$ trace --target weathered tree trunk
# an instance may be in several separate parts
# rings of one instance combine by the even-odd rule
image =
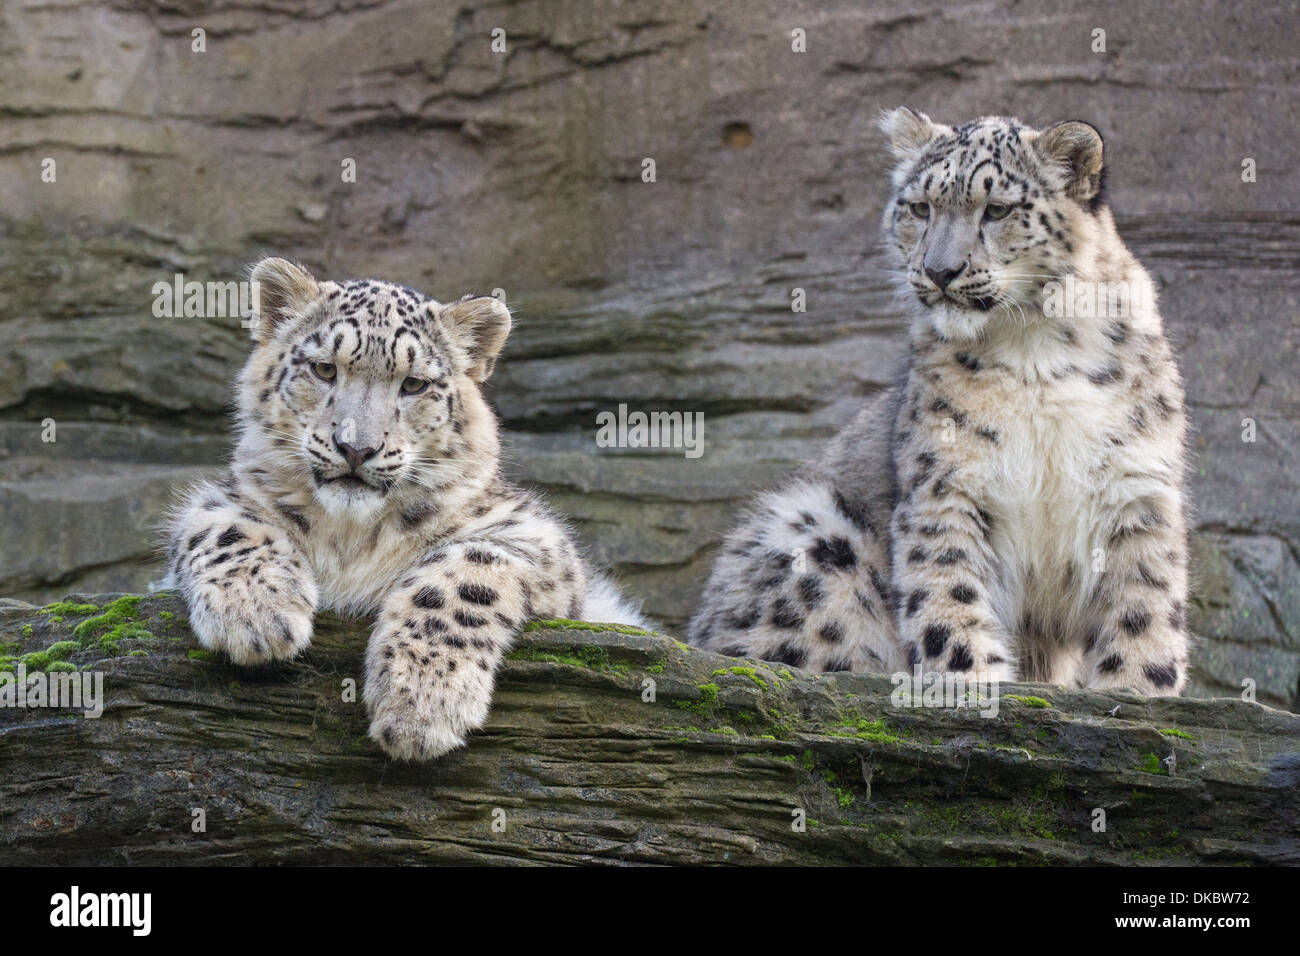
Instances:
[[[657,634],[560,622],[536,625],[522,636],[502,673],[491,722],[465,749],[430,765],[393,765],[367,740],[364,705],[344,692],[360,680],[366,625],[321,615],[312,650],[296,663],[257,670],[239,670],[197,649],[177,599],[103,596],[37,608],[0,605],[0,665],[10,670],[103,672],[105,709],[98,719],[67,710],[0,708],[0,845],[5,863],[781,863],[1300,863],[1300,717],[1239,700],[1146,699],[1041,686],[1004,687],[995,719],[971,708],[895,707],[888,677],[814,674],[699,651]]]

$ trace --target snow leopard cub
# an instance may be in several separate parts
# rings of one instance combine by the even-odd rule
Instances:
[[[1101,193],[1105,147],[1097,131],[1083,122],[1063,122],[1038,131],[1012,118],[986,117],[952,129],[903,107],[881,117],[896,162],[883,227],[914,312],[908,360],[901,375],[784,488],[765,495],[725,541],[689,632],[691,643],[728,653],[823,670],[964,672],[969,677],[1131,688],[1147,695],[1177,695],[1188,679],[1185,417],[1181,380],[1158,314],[1151,279],[1119,239]]]
[[[638,624],[642,621],[608,582],[587,570],[571,533],[538,498],[511,485],[500,474],[497,424],[480,391],[511,328],[510,312],[494,297],[470,297],[445,305],[404,287],[373,280],[321,281],[281,258],[260,261],[251,274],[259,293],[252,352],[238,380],[237,443],[225,477],[192,487],[169,521],[167,586],[180,589],[199,642],[244,666],[293,657],[308,647],[317,608],[376,616],[366,658],[365,699],[371,719],[370,734],[392,758],[428,759],[454,749],[487,718],[495,671],[517,631],[532,618],[563,617]]]

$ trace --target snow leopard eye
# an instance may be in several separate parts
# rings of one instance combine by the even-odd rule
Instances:
[[[1007,204],[999,204],[991,203],[986,205],[984,214],[986,219],[994,221],[1003,219],[1010,214],[1012,210],[1012,206]]]
[[[401,393],[408,395],[415,395],[424,392],[428,387],[429,382],[415,377],[406,377],[401,384]]]
[[[930,213],[930,207],[928,203],[922,202],[914,202],[909,205],[910,212],[918,218],[923,219],[928,218]]]
[[[337,372],[335,364],[323,362],[316,362],[311,364],[311,371],[320,379],[327,382],[331,382],[335,380]]]

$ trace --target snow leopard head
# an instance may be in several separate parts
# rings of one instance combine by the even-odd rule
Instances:
[[[921,317],[943,338],[966,341],[980,336],[999,322],[1027,322],[1044,284],[1072,273],[1078,255],[1098,232],[1098,216],[1103,214],[1104,147],[1098,131],[1084,122],[1066,121],[1038,131],[1010,117],[984,117],[954,128],[933,122],[928,116],[903,107],[882,114],[880,121],[896,163],[892,176],[893,193],[884,211],[885,243],[896,253],[906,296],[919,304]]]
[[[261,261],[252,271],[257,303],[253,352],[243,372],[238,397],[242,430],[259,438],[264,466],[296,473],[330,512],[364,514],[380,510],[393,491],[429,492],[455,482],[467,468],[497,454],[496,424],[478,390],[490,374],[511,327],[510,311],[495,298],[480,295],[445,305],[403,286],[376,280],[319,281],[304,269],[277,257]]]

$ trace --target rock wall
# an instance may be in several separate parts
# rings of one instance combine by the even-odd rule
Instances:
[[[295,257],[327,276],[372,275],[400,280],[442,298],[502,287],[519,320],[493,388],[518,476],[544,486],[653,614],[672,627],[687,617],[716,543],[743,499],[807,456],[885,380],[902,347],[901,326],[876,254],[885,165],[874,114],[903,102],[947,121],[1006,111],[1038,124],[1073,116],[1097,123],[1112,150],[1111,198],[1124,236],[1158,279],[1168,328],[1183,357],[1196,436],[1198,692],[1233,693],[1250,677],[1270,704],[1292,704],[1300,671],[1300,515],[1296,506],[1300,392],[1294,372],[1300,259],[1296,7],[1288,2],[998,2],[969,6],[716,0],[649,3],[349,1],[12,3],[0,8],[0,571],[0,593],[40,601],[73,590],[139,589],[150,577],[151,528],[172,487],[221,459],[227,385],[247,346],[236,319],[154,318],[152,285],[180,273],[196,281],[228,281],[265,252]],[[698,459],[597,448],[594,414],[618,406],[706,413],[706,452]],[[793,289],[806,290],[807,312],[790,311]],[[806,53],[792,52],[793,30],[805,31]],[[1244,418],[1255,421],[1256,442],[1242,442]],[[644,159],[655,160],[655,183],[641,180]],[[43,160],[55,160],[56,181],[42,181]],[[505,52],[492,52],[495,29],[504,30]],[[1249,157],[1258,181],[1241,180]]]

